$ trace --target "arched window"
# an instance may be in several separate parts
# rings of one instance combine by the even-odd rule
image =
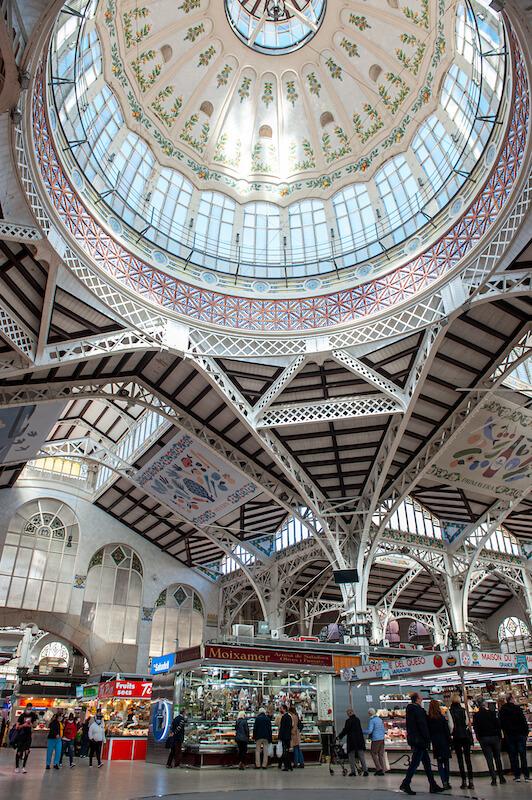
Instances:
[[[223,258],[230,258],[232,250],[233,238],[233,228],[235,215],[236,203],[226,195],[218,192],[204,192],[201,196],[197,217],[197,221],[195,230],[197,247],[209,253],[215,253]]]
[[[370,197],[366,186],[361,184],[354,184],[343,189],[332,198],[332,202],[337,224],[341,251],[352,249],[357,250],[357,258],[361,260],[369,257],[375,252],[375,248],[364,248],[365,243],[373,240],[377,237],[376,221]]]
[[[75,561],[79,538],[79,527],[72,510],[58,500],[43,498],[23,505],[10,521],[0,562],[0,606],[66,613],[69,609],[75,566]]]
[[[384,208],[387,224],[393,231],[393,238],[396,243],[401,241],[416,230],[418,226],[415,216],[419,210],[421,203],[418,185],[404,156],[400,155],[389,160],[375,175],[375,183]]]
[[[416,643],[420,643],[428,638],[430,638],[430,634],[426,627],[419,621],[413,620],[410,624],[408,630],[408,638],[409,642]]]
[[[530,632],[528,627],[523,621],[516,617],[506,617],[500,625],[498,631],[498,636],[502,652],[513,653],[527,653],[530,646]]]
[[[242,260],[246,262],[264,264],[278,264],[281,258],[282,242],[280,212],[279,207],[272,203],[260,202],[245,204],[244,209],[242,251]]]
[[[291,205],[288,210],[290,234],[292,257],[296,260],[318,259],[332,255],[326,220],[324,203],[319,200],[309,199]]]
[[[63,643],[56,641],[47,643],[41,650],[38,661],[40,664],[44,663],[49,666],[61,666],[65,667],[69,665],[70,657],[67,647]]]
[[[96,552],[90,560],[81,616],[82,623],[108,642],[115,642],[127,644],[136,644],[142,594],[143,567],[138,556],[131,548],[124,545],[108,545]]]
[[[161,592],[157,601],[152,623],[150,647],[150,656],[158,656],[200,644],[203,640],[204,613],[202,601],[197,593],[190,587],[183,585],[174,585]]]

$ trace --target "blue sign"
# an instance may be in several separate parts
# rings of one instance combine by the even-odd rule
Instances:
[[[389,662],[387,662],[383,661],[382,663],[381,661],[381,679],[384,680],[390,680],[391,678],[391,671]]]
[[[518,674],[528,674],[528,665],[527,656],[518,654],[516,657],[516,665]]]
[[[150,672],[151,675],[155,675],[167,673],[175,664],[175,653],[169,653],[171,654],[166,654],[160,657],[156,657],[152,658]]]
[[[76,687],[76,698],[79,699],[83,698],[83,686],[81,685],[77,686]]]
[[[173,705],[168,700],[159,700],[152,704],[152,730],[154,738],[158,742],[163,741],[166,739],[169,733],[172,720]]]

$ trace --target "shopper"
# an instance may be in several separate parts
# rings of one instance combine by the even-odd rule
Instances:
[[[476,703],[478,709],[473,718],[473,726],[478,740],[485,758],[491,777],[491,786],[497,785],[497,774],[501,784],[505,784],[506,780],[503,773],[503,768],[501,758],[501,729],[499,721],[495,712],[487,708],[483,698],[477,698]]]
[[[430,746],[430,738],[427,715],[422,705],[422,699],[419,693],[415,692],[411,695],[411,700],[406,709],[406,719],[407,741],[412,751],[410,762],[406,775],[400,786],[401,790],[411,796],[417,793],[411,789],[411,781],[421,762],[428,780],[431,794],[443,792],[443,788],[436,783],[432,770],[431,762],[428,750]]]
[[[172,722],[169,736],[166,742],[166,746],[169,751],[166,767],[169,769],[173,766],[177,768],[181,765],[182,749],[185,733],[186,719],[184,713],[178,713]]]
[[[63,729],[62,741],[63,745],[62,750],[62,758],[67,755],[69,759],[69,765],[71,769],[75,766],[73,761],[74,755],[74,743],[77,733],[77,726],[75,722],[74,716],[71,712],[64,724]]]
[[[351,707],[346,710],[347,719],[342,730],[339,735],[340,740],[346,737],[346,748],[351,770],[350,776],[357,776],[356,761],[357,757],[361,764],[364,776],[368,777],[368,770],[365,756],[366,744],[360,720],[356,715]]]
[[[304,768],[304,757],[301,748],[301,732],[303,725],[295,707],[292,705],[289,709],[290,716],[292,717],[292,731],[291,746],[293,753],[293,763],[295,768]]]
[[[89,744],[89,738],[88,734],[92,717],[88,715],[83,722],[81,728],[81,740],[80,757],[81,759],[86,758],[88,754]]]
[[[101,712],[97,712],[95,717],[89,728],[88,737],[89,735],[89,767],[93,767],[93,757],[96,756],[99,769],[103,765],[101,758],[102,748],[106,740],[103,718]]]
[[[383,776],[385,773],[385,729],[383,721],[376,713],[375,709],[371,708],[368,711],[369,719],[369,723],[368,727],[364,732],[367,737],[371,740],[371,753],[375,766],[375,776]]]
[[[291,716],[288,711],[288,708],[284,703],[281,707],[281,715],[278,728],[278,739],[282,746],[282,751],[281,768],[285,771],[292,771],[293,767],[291,761],[290,750],[292,738],[292,729],[293,721]]]
[[[60,715],[56,713],[53,716],[49,724],[49,731],[47,739],[46,770],[50,770],[52,765],[55,770],[59,770],[59,766],[61,758],[62,748],[62,739],[61,732]]]
[[[235,728],[235,738],[238,750],[239,764],[239,769],[244,771],[248,748],[249,738],[249,731],[248,722],[246,718],[246,713],[243,711],[239,711],[237,717]]]
[[[472,734],[468,724],[465,710],[462,706],[460,700],[460,695],[457,693],[452,693],[449,714],[452,725],[452,741],[453,749],[456,754],[461,778],[461,789],[474,789],[472,761],[471,760]]]
[[[20,715],[16,724],[15,735],[13,743],[16,751],[15,760],[15,773],[21,772],[25,774],[27,772],[26,767],[31,749],[33,724],[36,716],[32,710],[31,704],[28,704],[24,712]]]
[[[272,742],[272,728],[271,719],[268,717],[264,708],[260,708],[257,717],[255,718],[253,730],[253,739],[255,742],[255,769],[266,769],[268,766],[268,753],[269,747]]]
[[[428,725],[431,743],[434,756],[437,762],[439,775],[444,789],[450,789],[449,777],[450,773],[449,767],[449,763],[451,756],[451,735],[449,725],[447,720],[443,714],[439,701],[432,699],[429,705],[428,716]]]
[[[530,774],[527,762],[527,740],[529,732],[529,725],[522,709],[515,701],[514,695],[510,693],[506,697],[506,701],[499,710],[499,720],[506,740],[508,753],[515,782],[520,782],[522,770],[525,782],[530,782]]]

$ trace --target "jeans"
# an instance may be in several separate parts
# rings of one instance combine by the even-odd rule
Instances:
[[[466,767],[467,769],[467,779],[472,782],[473,778],[473,771],[471,759],[471,744],[469,739],[463,739],[453,738],[453,745],[456,755],[458,763],[458,766],[462,782],[466,782]]]
[[[248,741],[243,741],[237,740],[236,742],[238,750],[239,763],[244,764],[246,759],[248,746]]]
[[[64,739],[63,742],[61,761],[64,756],[68,756],[69,760],[69,764],[72,765],[73,763],[74,748],[74,744],[73,740],[68,740]]]
[[[304,758],[303,753],[300,746],[294,746],[293,753],[294,762],[295,766],[304,766]]]
[[[47,742],[46,765],[48,767],[52,766],[52,760],[53,762],[53,766],[59,765],[61,757],[62,749],[62,743],[61,739],[48,739]]]
[[[348,753],[348,757],[351,770],[351,773],[356,774],[357,771],[356,766],[356,759],[358,756],[363,772],[367,772],[367,764],[365,756],[365,752],[362,750],[350,750]]]
[[[371,752],[372,756],[375,766],[377,772],[385,772],[385,763],[384,758],[385,744],[384,740],[380,740],[376,741],[371,741]]]
[[[430,786],[432,787],[436,784],[432,770],[430,757],[427,748],[421,747],[415,747],[412,751],[411,760],[403,784],[409,786],[413,777],[422,762]]]
[[[100,741],[89,740],[89,766],[92,766],[93,757],[96,756],[99,766],[102,762],[101,760],[102,742]]]
[[[449,783],[449,758],[437,758],[437,762],[439,775],[444,786]]]
[[[522,770],[525,779],[530,777],[529,769],[527,763],[527,736],[522,735],[516,736],[506,736],[507,747],[513,773],[515,778],[519,778]]]
[[[479,738],[479,743],[487,763],[490,774],[493,781],[498,774],[500,779],[503,775],[503,768],[501,760],[501,739],[497,736]]]
[[[262,767],[265,768],[268,766],[268,753],[269,743],[267,739],[262,738],[256,740],[255,747],[255,766],[258,768]]]
[[[174,744],[169,748],[169,753],[166,767],[171,768],[173,764],[177,767],[179,767],[181,763],[182,753],[182,743],[174,740]]]

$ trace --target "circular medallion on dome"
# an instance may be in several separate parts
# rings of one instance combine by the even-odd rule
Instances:
[[[326,0],[224,0],[227,17],[234,32],[246,45],[260,52],[276,55],[286,54],[300,48],[314,36],[323,21],[326,9]]]

